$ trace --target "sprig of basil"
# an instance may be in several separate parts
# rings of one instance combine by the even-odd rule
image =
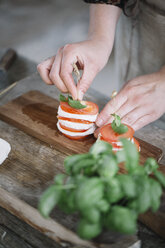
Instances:
[[[76,109],[82,109],[87,107],[87,106],[82,104],[81,102],[77,100],[72,100],[74,99],[70,96],[69,95],[67,99],[64,95],[60,94],[60,101],[64,102],[68,102],[68,104],[72,107]]]
[[[51,212],[56,205],[67,214],[74,213],[78,213],[81,218],[77,230],[78,234],[81,238],[88,239],[94,238],[101,233],[102,229],[108,228],[122,233],[131,234],[136,232],[137,222],[138,215],[150,209],[154,212],[159,208],[163,185],[165,188],[165,177],[158,169],[157,163],[154,159],[150,158],[145,161],[144,166],[141,166],[139,160],[139,154],[134,144],[130,141],[126,139],[121,139],[123,146],[122,152],[114,153],[113,154],[112,147],[109,143],[102,141],[98,141],[91,147],[89,152],[84,154],[78,154],[67,157],[64,162],[65,169],[68,176],[64,174],[59,174],[55,176],[54,183],[43,194],[39,203],[39,211],[44,217],[48,217]],[[127,174],[118,174],[120,161],[127,171]],[[156,178],[148,177],[152,172]],[[120,124],[118,119],[117,125]]]
[[[112,121],[111,126],[114,131],[115,132],[119,134],[122,134],[127,132],[128,131],[128,127],[125,125],[121,123],[121,121],[120,116],[116,115],[117,114],[112,114],[112,115],[114,118],[113,123]]]

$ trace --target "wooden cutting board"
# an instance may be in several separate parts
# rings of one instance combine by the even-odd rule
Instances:
[[[13,125],[27,133],[43,141],[52,146],[57,150],[65,154],[81,153],[88,151],[90,147],[95,141],[94,137],[90,137],[83,141],[74,141],[70,140],[62,135],[57,129],[56,124],[57,120],[56,116],[59,103],[58,101],[48,96],[43,94],[38,91],[31,91],[0,107],[0,119]],[[156,232],[163,237],[165,237],[165,210],[162,204],[160,210],[154,214],[149,212],[141,216],[140,220]],[[139,139],[141,147],[141,163],[148,157],[154,157],[158,162],[162,156],[162,150],[144,141],[140,140]],[[33,170],[33,162],[31,168],[29,166],[24,169],[23,168],[24,176],[24,180],[28,177],[27,168],[29,168],[28,171]],[[161,170],[165,173],[164,167],[160,166]],[[48,180],[44,173],[43,175],[44,180]],[[25,147],[26,147],[26,144],[21,144]],[[27,165],[30,162],[25,161]],[[6,166],[1,169],[5,170]],[[42,183],[38,185],[44,185],[42,181]],[[163,196],[163,203],[165,198],[164,196]],[[49,174],[54,175],[54,172]],[[27,157],[32,155],[30,153]],[[9,204],[4,203],[8,206]],[[11,170],[6,170],[9,172]],[[22,166],[19,168],[19,171]],[[33,174],[33,171],[30,172]]]
[[[56,125],[57,121],[57,110],[59,105],[59,101],[41,93],[42,92],[36,91],[31,91],[23,95],[0,107],[0,119],[13,125],[27,133],[53,146],[58,150],[66,154],[70,154],[87,152],[91,146],[95,141],[95,137],[91,136],[84,140],[80,141],[71,140],[67,138],[59,132]],[[162,156],[162,150],[142,140],[139,140],[141,148],[141,154],[140,159],[142,163],[149,157],[154,157],[158,162]]]

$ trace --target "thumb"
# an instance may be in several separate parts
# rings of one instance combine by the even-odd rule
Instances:
[[[95,77],[97,73],[97,71],[93,68],[92,68],[89,66],[85,66],[84,69],[82,76],[80,80],[77,85],[77,92],[78,100],[82,100],[83,98],[84,93],[87,91]]]

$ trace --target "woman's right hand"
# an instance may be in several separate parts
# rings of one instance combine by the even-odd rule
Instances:
[[[46,84],[52,85],[54,84],[61,92],[65,93],[69,92],[75,100],[82,100],[84,94],[87,90],[95,77],[100,70],[105,66],[107,62],[112,49],[112,47],[107,43],[105,39],[97,38],[77,43],[68,44],[63,47],[59,49],[56,55],[40,63],[37,67],[39,73],[41,77]],[[79,69],[84,70],[81,78],[76,87],[72,75],[73,67],[73,63],[77,63]]]

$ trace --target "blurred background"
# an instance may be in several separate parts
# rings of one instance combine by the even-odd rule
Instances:
[[[0,56],[8,47],[14,48],[18,53],[20,55],[32,61],[36,65],[46,58],[55,54],[59,48],[65,44],[83,40],[87,37],[89,16],[89,5],[83,2],[83,0],[31,0],[0,0]],[[110,80],[111,72],[113,69],[113,63],[109,62],[106,67],[98,75],[93,82],[92,87],[110,97],[112,91],[118,88],[118,84],[114,80]],[[29,71],[32,72],[36,70],[35,66]]]

